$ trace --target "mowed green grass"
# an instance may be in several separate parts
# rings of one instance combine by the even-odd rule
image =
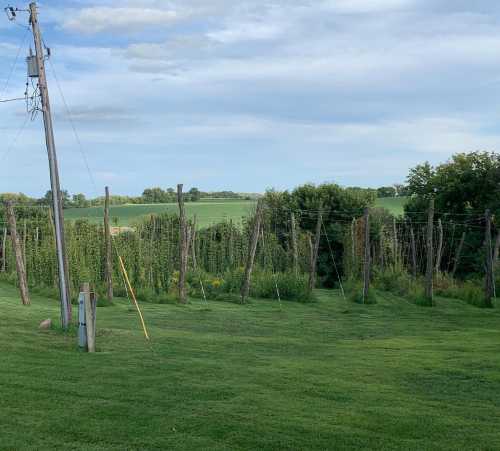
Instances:
[[[98,308],[98,353],[91,355],[77,351],[75,332],[66,335],[58,331],[38,331],[38,322],[48,317],[58,319],[58,302],[34,296],[31,308],[21,307],[15,288],[0,283],[0,425],[1,449],[72,450],[264,450],[389,449],[420,450],[500,449],[500,313],[496,310],[480,310],[458,301],[438,299],[436,308],[421,308],[389,295],[381,297],[375,306],[354,305],[342,300],[336,292],[318,291],[318,302],[306,305],[284,302],[282,312],[276,302],[255,300],[248,306],[217,302],[207,305],[195,300],[188,306],[143,304],[143,308],[152,339],[150,346],[144,341],[136,315],[127,302],[118,300],[114,307]]]
[[[235,200],[221,200],[223,199],[201,202],[190,202],[185,204],[186,208],[186,214],[191,218],[197,217],[197,222],[201,228],[223,221],[232,219],[235,223],[241,223],[243,217],[247,217],[252,212],[255,207],[255,201]],[[110,206],[110,215],[112,219],[112,224],[116,224],[120,226],[128,226],[132,225],[143,217],[153,214],[171,213],[174,214],[178,213],[178,205],[174,203],[170,204],[121,205],[119,206]],[[90,208],[73,208],[65,210],[65,219],[70,220],[87,219],[93,222],[102,222],[103,218],[103,207],[92,207]]]
[[[407,201],[408,197],[397,197],[393,198],[378,198],[376,201],[375,206],[384,208],[390,211],[393,215],[400,216],[404,215],[404,206]]]

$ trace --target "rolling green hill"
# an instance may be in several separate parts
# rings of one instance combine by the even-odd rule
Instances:
[[[186,213],[191,219],[196,215],[199,226],[204,227],[227,219],[231,219],[238,223],[251,212],[255,205],[255,201],[235,200],[215,200],[186,203]],[[127,226],[131,225],[142,217],[152,214],[171,213],[178,213],[178,205],[174,203],[170,204],[121,205],[119,206],[110,206],[110,215],[112,219],[112,223],[121,226]],[[103,214],[103,207],[92,207],[90,208],[74,208],[65,210],[65,219],[71,220],[82,219],[88,219],[94,222],[102,222]]]
[[[252,212],[255,207],[255,201],[214,199],[197,202],[186,203],[186,213],[191,219],[196,215],[199,226],[204,227],[221,221],[225,219],[231,219],[237,223],[241,222],[242,218],[247,216]],[[138,205],[134,204],[114,206],[111,206],[110,213],[112,219],[112,223],[121,226],[127,226],[132,225],[142,217],[152,214],[159,214],[167,212],[172,213],[178,213],[178,206],[174,203],[169,204],[144,204]],[[90,208],[72,208],[65,210],[65,219],[71,220],[82,219],[88,219],[94,222],[102,222],[103,212],[102,207],[92,207]],[[397,198],[381,198],[376,200],[376,206],[387,208],[392,213],[396,215],[402,215],[406,197],[401,197]]]

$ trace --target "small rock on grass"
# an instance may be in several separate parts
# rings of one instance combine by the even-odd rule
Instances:
[[[39,326],[40,329],[43,330],[47,330],[51,329],[52,325],[52,321],[51,319],[47,319],[47,320],[42,321]]]

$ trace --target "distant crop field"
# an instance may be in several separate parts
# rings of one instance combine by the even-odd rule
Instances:
[[[255,201],[216,199],[199,202],[192,202],[186,203],[186,213],[189,218],[197,217],[197,222],[199,226],[204,227],[226,220],[232,219],[235,223],[241,223],[243,217],[248,216],[252,211],[255,205]],[[166,204],[126,205],[110,206],[110,215],[113,225],[124,226],[128,226],[132,225],[145,216],[153,214],[171,213],[173,214],[178,212],[178,205],[174,203]],[[74,208],[65,210],[65,219],[70,220],[87,219],[93,222],[101,222],[103,217],[103,207],[92,207],[90,208]]]
[[[407,197],[397,197],[395,198],[379,198],[376,202],[376,206],[384,208],[388,210],[393,214],[397,216],[403,215],[404,211],[404,206],[407,201]]]

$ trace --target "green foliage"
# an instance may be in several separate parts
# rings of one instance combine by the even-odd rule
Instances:
[[[487,301],[485,297],[484,288],[480,280],[455,281],[449,277],[441,275],[437,280],[435,286],[435,294],[444,297],[462,300],[474,306],[481,308],[493,308],[492,304]]]
[[[372,305],[377,304],[377,297],[374,290],[370,289],[368,292],[368,296],[364,298],[363,291],[364,291],[362,282],[354,280],[351,280],[344,285],[344,289],[346,294],[347,299],[352,302],[359,304],[368,305]]]

